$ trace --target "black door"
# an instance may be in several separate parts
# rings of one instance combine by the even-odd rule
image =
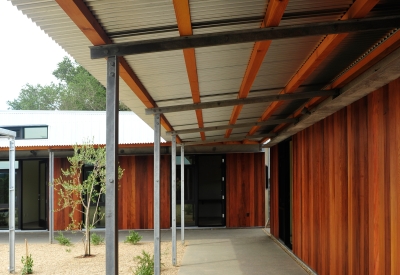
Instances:
[[[47,207],[46,209],[47,201],[47,188],[46,188],[48,180],[47,165],[47,161],[40,161],[39,164],[39,182],[38,187],[39,185],[38,194],[38,198],[39,204],[38,202],[39,223],[39,227],[46,228],[47,226]]]
[[[291,212],[290,205],[290,183],[291,179],[290,148],[290,140],[287,140],[278,144],[278,150],[279,154],[278,159],[278,189],[279,211],[279,237],[291,250],[292,246],[291,242],[290,221],[290,216]]]
[[[185,202],[184,206],[185,222],[185,226],[225,226],[225,155],[190,155],[185,157],[184,163],[185,175],[184,183],[185,185]],[[176,182],[177,186],[176,191],[177,206],[176,207],[176,220],[177,226],[181,226],[181,172],[180,157],[177,155],[177,163],[176,172],[177,178]]]
[[[225,155],[198,155],[198,166],[197,164],[198,172],[198,226],[225,226]]]

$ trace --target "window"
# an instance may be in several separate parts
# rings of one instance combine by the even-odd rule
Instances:
[[[16,132],[16,139],[47,139],[48,137],[48,127],[47,125],[43,125],[41,126],[20,126],[6,127],[0,126],[0,128],[3,128],[12,131]]]
[[[0,169],[4,169],[8,170],[9,168],[9,161],[0,161]],[[15,169],[19,169],[19,161],[15,161],[14,164]]]

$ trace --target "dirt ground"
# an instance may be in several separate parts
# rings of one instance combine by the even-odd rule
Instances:
[[[105,244],[97,246],[91,245],[91,254],[96,256],[88,258],[79,258],[83,253],[83,243],[76,243],[72,246],[62,246],[58,244],[43,244],[33,243],[28,245],[28,252],[32,255],[33,261],[33,274],[72,274],[76,275],[81,274],[105,274]],[[119,274],[133,274],[136,264],[134,257],[141,254],[142,250],[144,250],[153,256],[153,243],[147,242],[142,242],[136,245],[119,243]],[[177,267],[172,266],[171,251],[171,242],[161,242],[161,249],[162,274],[178,274],[179,266],[183,257],[184,251],[184,246],[178,242],[177,247]],[[9,248],[8,244],[0,244],[0,274],[8,274],[9,258]],[[16,270],[15,274],[21,274],[23,266],[21,262],[21,258],[26,255],[25,248],[25,244],[16,244],[15,251],[15,259]]]

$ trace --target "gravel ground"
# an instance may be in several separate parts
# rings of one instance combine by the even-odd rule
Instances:
[[[105,245],[101,245],[97,246],[91,245],[91,254],[95,255],[94,257],[84,258],[78,257],[83,254],[83,243],[76,243],[72,246],[67,247],[56,244],[50,244],[32,243],[28,244],[29,254],[31,254],[33,259],[33,274],[72,274],[76,275],[81,274],[105,274]],[[136,245],[119,243],[119,274],[132,274],[136,264],[133,258],[138,255],[144,250],[152,255],[153,253],[153,242],[142,242]],[[183,257],[184,251],[184,247],[179,241],[177,244],[177,260],[178,266],[172,267],[171,250],[171,242],[161,242],[161,254],[162,270],[161,274],[178,274],[179,266]],[[8,274],[9,259],[8,257],[9,249],[8,244],[0,244],[0,274]],[[16,244],[15,248],[16,254],[16,274],[20,274],[23,267],[21,260],[22,256],[26,256],[25,248],[25,244]]]

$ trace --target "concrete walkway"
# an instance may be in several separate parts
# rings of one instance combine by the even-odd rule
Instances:
[[[178,275],[226,274],[233,275],[271,274],[276,275],[305,275],[308,273],[303,269],[285,252],[260,228],[251,228],[247,229],[193,229],[185,231],[186,248],[182,263]],[[30,243],[49,243],[48,232],[44,231],[16,231],[16,243],[22,243],[26,237]],[[153,241],[153,230],[137,230],[143,237],[142,241]],[[171,230],[161,230],[161,237],[162,241],[171,241]],[[70,238],[74,242],[79,242],[82,237],[80,233],[73,234],[69,233],[64,233],[64,235]],[[0,243],[8,243],[8,232],[0,231]],[[119,232],[119,241],[122,243],[129,232],[124,230]],[[95,230],[96,233],[104,236],[104,230]],[[177,240],[180,241],[180,230],[177,230]]]
[[[283,274],[304,275],[308,273],[303,269],[285,252],[270,238],[266,234],[261,228],[254,228],[250,229],[226,229],[204,230],[193,230],[185,232],[186,240],[186,248],[182,263],[178,275],[225,274],[234,275],[271,274],[278,275]]]

